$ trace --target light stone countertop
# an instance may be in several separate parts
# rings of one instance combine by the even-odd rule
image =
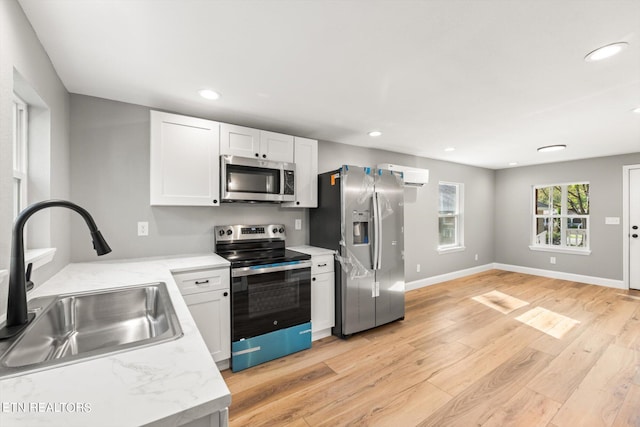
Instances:
[[[24,426],[103,426],[113,427],[146,425],[159,426],[176,426],[228,407],[231,403],[230,393],[200,334],[173,278],[171,273],[194,269],[228,267],[229,262],[215,254],[69,264],[49,280],[29,293],[28,299],[48,295],[109,288],[162,281],[166,284],[184,335],[176,340],[68,365],[0,380],[0,423],[1,427]],[[36,408],[32,411],[18,409],[16,403]]]

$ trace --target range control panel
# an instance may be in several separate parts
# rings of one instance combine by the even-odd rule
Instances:
[[[285,226],[282,224],[270,224],[268,225],[238,225],[216,226],[214,227],[214,231],[216,242],[226,242],[242,240],[261,240],[272,239],[285,240]]]

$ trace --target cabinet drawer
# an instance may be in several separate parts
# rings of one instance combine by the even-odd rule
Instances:
[[[182,294],[183,295],[187,295],[214,290],[229,288],[230,284],[230,275],[228,267],[221,269],[214,269],[200,270],[188,272],[174,273],[173,276]]]
[[[330,254],[329,255],[313,256],[312,259],[312,263],[311,274],[313,275],[325,273],[334,271],[334,256]]]

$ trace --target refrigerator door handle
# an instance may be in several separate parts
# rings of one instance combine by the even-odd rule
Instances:
[[[379,270],[382,268],[382,222],[381,211],[382,211],[380,202],[379,193],[375,191],[374,195],[375,195],[374,201],[376,206],[375,209],[376,220],[374,225],[376,228],[376,241],[377,243],[375,259],[376,257],[376,269]]]
[[[378,257],[380,249],[380,237],[378,224],[379,222],[379,213],[378,209],[379,205],[378,202],[377,193],[373,192],[372,202],[373,206],[373,229],[374,233],[373,250],[373,270],[379,270],[379,259]]]

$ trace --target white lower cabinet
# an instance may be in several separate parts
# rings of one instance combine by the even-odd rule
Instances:
[[[183,427],[228,427],[229,423],[228,416],[228,407],[220,411],[216,412],[209,415],[192,421],[181,425]]]
[[[230,287],[229,268],[197,270],[173,274],[193,318],[215,362],[219,364],[230,359],[231,344],[230,331]]]
[[[312,276],[311,289],[311,311],[312,333],[312,339],[316,340],[331,335],[331,329],[335,324],[335,295],[334,282],[335,284],[333,255],[320,255],[318,256],[312,256],[312,267],[311,272]]]

